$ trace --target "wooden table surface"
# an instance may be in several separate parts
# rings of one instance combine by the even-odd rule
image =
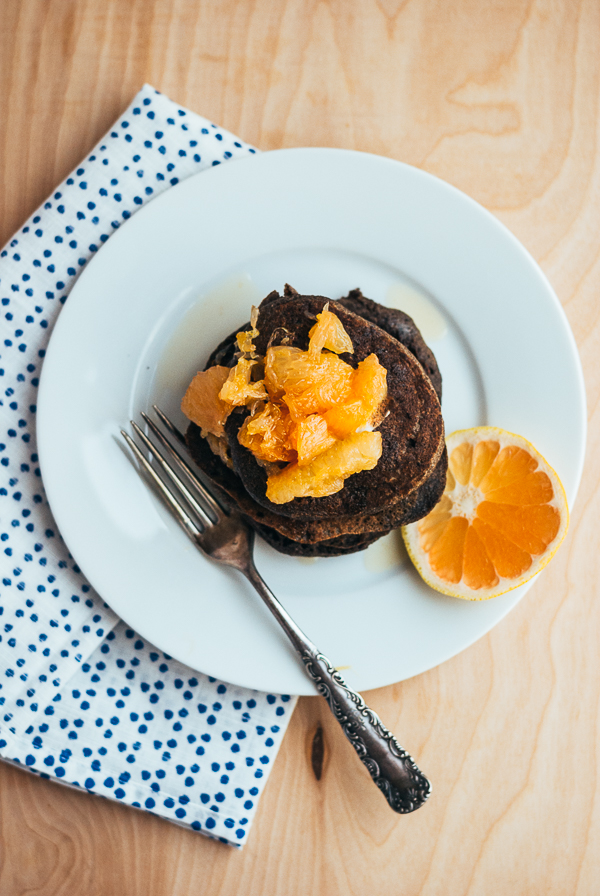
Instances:
[[[2,0],[0,38],[0,239],[3,243],[102,135],[145,81],[263,149],[311,145],[344,147],[378,153],[416,165],[451,182],[488,208],[522,241],[543,268],[565,308],[581,354],[586,378],[590,426],[586,467],[569,534],[554,562],[518,607],[486,637],[444,665],[414,679],[369,693],[371,704],[406,743],[435,783],[434,796],[417,814],[401,817],[389,812],[319,698],[301,698],[263,796],[248,844],[240,853],[152,816],[47,782],[0,763],[0,893],[80,896],[218,896],[293,896],[300,893],[423,896],[591,896],[600,892],[600,802],[598,798],[599,617],[600,337],[600,154],[599,149],[600,3],[595,0],[105,0]],[[309,764],[309,747],[317,725],[323,725],[326,750],[324,774],[317,782]]]

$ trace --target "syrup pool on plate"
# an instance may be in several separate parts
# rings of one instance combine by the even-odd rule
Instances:
[[[420,331],[426,343],[437,342],[445,336],[448,330],[447,322],[438,308],[428,296],[407,282],[398,282],[390,286],[387,291],[384,303],[388,307],[400,310],[412,317]]]
[[[202,369],[209,353],[219,342],[222,337],[218,335],[222,311],[231,307],[243,309],[239,325],[249,318],[251,306],[259,304],[263,297],[250,276],[244,272],[225,279],[212,289],[200,294],[184,314],[171,332],[157,361],[152,390],[152,400],[166,411],[178,415],[181,399],[194,375]],[[210,334],[214,328],[215,336]]]

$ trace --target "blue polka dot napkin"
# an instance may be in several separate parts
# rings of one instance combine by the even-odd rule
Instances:
[[[36,393],[44,354],[55,319],[86,262],[134,212],[154,196],[195,172],[255,152],[252,147],[146,85],[107,135],[0,252],[1,347],[0,378],[0,757],[38,773],[146,810],[238,846],[244,842],[296,699],[246,690],[193,671],[143,641],[118,618],[86,582],[56,529],[41,481],[35,439]]]

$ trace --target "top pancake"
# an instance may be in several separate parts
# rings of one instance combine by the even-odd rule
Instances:
[[[239,477],[214,454],[195,423],[190,423],[186,435],[187,444],[194,461],[209,479],[230,498],[234,506],[264,533],[270,531],[296,544],[317,545],[325,541],[347,536],[370,535],[379,536],[388,531],[418,520],[425,516],[441,498],[446,481],[447,454],[444,450],[433,473],[420,487],[388,509],[378,512],[344,516],[327,519],[293,519],[261,505],[248,494]]]
[[[307,350],[310,330],[327,301],[339,318],[353,343],[354,352],[339,356],[353,367],[374,352],[387,371],[388,396],[384,410],[386,415],[378,429],[382,436],[382,456],[374,469],[360,472],[349,477],[341,491],[331,496],[316,498],[297,498],[285,504],[274,505],[266,497],[266,473],[248,450],[239,445],[236,435],[246,415],[239,412],[231,415],[226,428],[235,470],[248,494],[260,505],[280,515],[298,519],[330,519],[339,516],[380,512],[405,499],[425,482],[437,466],[444,448],[444,430],[439,401],[431,381],[416,357],[399,341],[381,328],[338,303],[321,296],[300,296],[289,291],[288,295],[271,294],[261,303],[257,324],[259,334],[255,341],[257,353],[264,356],[269,344],[286,344]],[[226,363],[227,344],[223,343],[211,357],[209,364]]]
[[[380,327],[404,345],[418,360],[430,379],[440,402],[442,398],[442,378],[434,354],[426,344],[420,332],[413,319],[407,314],[399,309],[389,308],[373,301],[363,295],[360,289],[354,289],[345,297],[337,302],[352,312]]]

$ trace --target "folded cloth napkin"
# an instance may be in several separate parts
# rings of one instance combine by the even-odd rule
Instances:
[[[84,265],[120,225],[157,194],[197,171],[256,152],[252,147],[146,85],[114,127],[22,228],[0,254],[0,291],[2,319],[0,446],[0,756],[42,775],[139,807],[238,846],[243,844],[296,700],[243,689],[190,670],[141,639],[119,619],[87,583],[60,536],[43,492],[35,441],[36,394],[42,361],[55,319]]]

